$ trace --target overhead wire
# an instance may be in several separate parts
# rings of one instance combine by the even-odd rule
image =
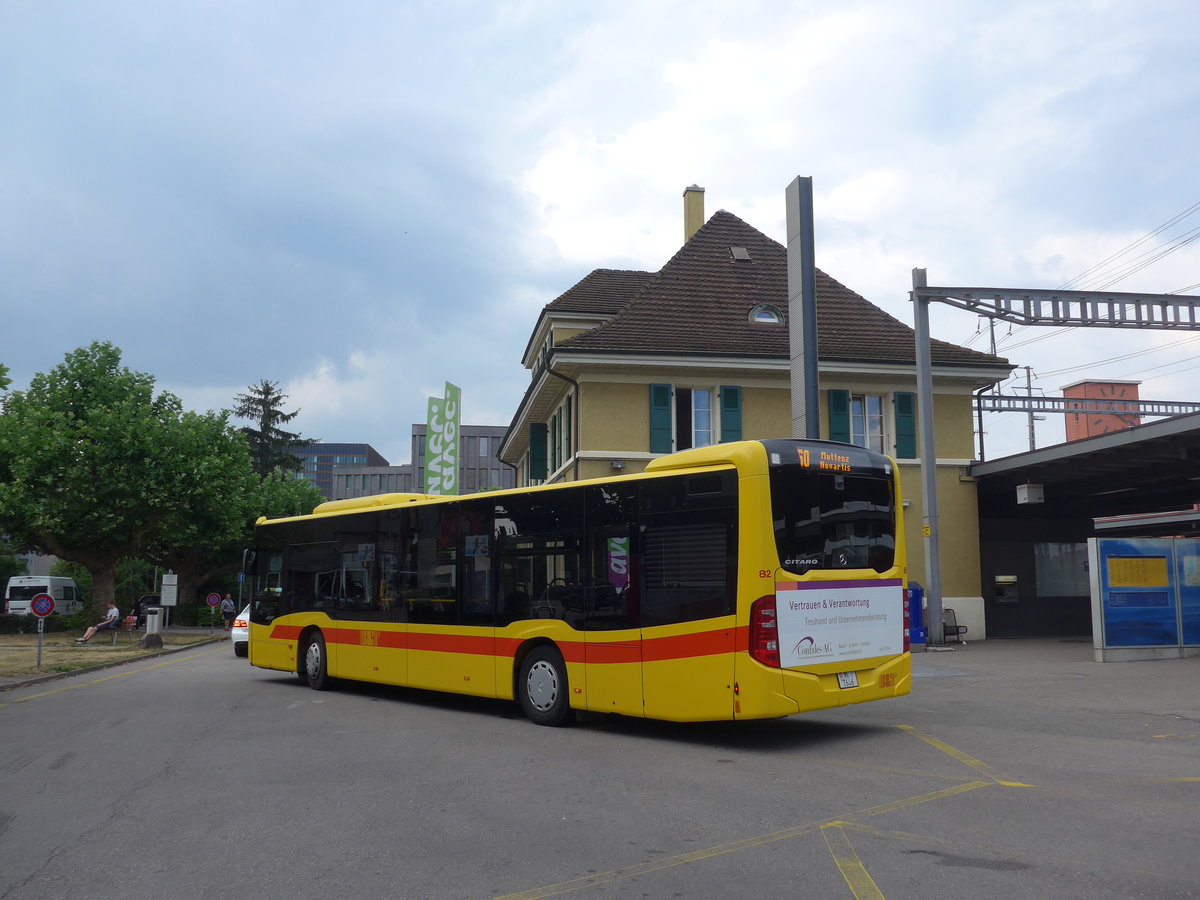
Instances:
[[[1096,279],[1107,279],[1093,289],[1103,291],[1150,266],[1200,238],[1200,227],[1189,231],[1178,238],[1170,245],[1161,245],[1132,258],[1114,270],[1098,274],[1084,283],[1085,285]]]
[[[1077,365],[1049,371],[1039,372],[1040,376],[1052,376],[1094,367],[1128,359],[1171,348],[1195,341],[1200,339],[1200,335],[1194,334],[1156,347],[1139,350],[1116,356]]]
[[[1162,224],[1149,233],[1090,267],[1083,272],[1059,286],[1059,289],[1071,289],[1076,285],[1082,282],[1097,270],[1111,262],[1125,255],[1156,236],[1173,225],[1200,210],[1200,202],[1198,202]]]
[[[1199,201],[1133,242],[1061,285],[1060,289],[1083,289],[1083,286],[1101,281],[1096,290],[1103,291],[1188,245],[1200,237],[1200,227],[1191,229],[1165,243],[1146,250],[1131,259],[1126,259],[1114,267],[1108,265],[1119,260],[1172,227],[1200,210]],[[1076,331],[1080,326],[1059,327],[1034,337],[1007,344],[1012,337],[1022,334],[1025,328],[1034,327],[1021,325],[1014,332],[1011,326],[1008,334],[996,341],[997,349],[1012,350]],[[1092,363],[1039,373],[1041,375],[1055,375],[1142,355],[1171,347],[1193,339],[1186,338],[1159,348],[1153,348]],[[1200,287],[1198,283],[1172,293],[1180,293]]]

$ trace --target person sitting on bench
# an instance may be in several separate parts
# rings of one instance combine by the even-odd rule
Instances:
[[[116,630],[120,625],[120,613],[114,601],[107,601],[106,617],[103,621],[95,625],[89,627],[81,638],[76,639],[76,643],[81,644],[85,644],[96,634],[103,631]]]

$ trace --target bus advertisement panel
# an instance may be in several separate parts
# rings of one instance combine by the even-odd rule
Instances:
[[[901,580],[874,581],[782,582],[776,585],[779,622],[781,664],[786,667],[825,662],[843,662],[879,656],[890,656],[903,652],[903,586]]]

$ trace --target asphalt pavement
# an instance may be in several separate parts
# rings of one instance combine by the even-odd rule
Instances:
[[[1013,897],[1110,898],[1199,896],[1200,868],[1200,658],[1097,664],[1090,640],[992,640],[914,654],[911,695],[772,721],[689,725],[593,716],[568,729],[538,729],[509,704],[408,690],[352,686],[330,693],[311,692],[285,673],[254,669],[233,654],[219,628],[205,650],[0,695],[3,724],[0,895],[38,900],[65,896],[205,898],[234,883],[274,896],[543,897],[730,897],[743,895],[749,876],[761,896],[1009,899]],[[97,878],[88,867],[98,833],[142,848],[167,833],[176,847],[209,846],[203,858],[148,852],[117,879]]]
[[[1153,707],[1182,723],[1190,722],[1192,732],[1200,732],[1200,658],[1102,663],[1094,662],[1092,642],[1086,639],[1031,638],[1027,639],[996,639],[935,647],[913,654],[914,695],[920,696],[929,685],[923,678],[952,678],[955,691],[968,688],[981,707],[997,703],[1003,709],[1016,697],[1028,698],[1039,691],[1061,694],[1059,688],[1068,685],[1076,706],[1093,701],[1098,711],[1139,710]],[[36,676],[0,677],[0,691],[34,683],[83,674],[96,669],[91,667],[68,672]],[[221,627],[171,627],[172,634],[210,635],[214,642],[229,639]],[[168,653],[195,647],[191,645],[161,651]]]

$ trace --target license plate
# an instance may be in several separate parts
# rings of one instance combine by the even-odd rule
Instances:
[[[844,689],[849,688],[855,688],[859,686],[856,671],[842,672],[837,674],[837,678],[840,688]]]

